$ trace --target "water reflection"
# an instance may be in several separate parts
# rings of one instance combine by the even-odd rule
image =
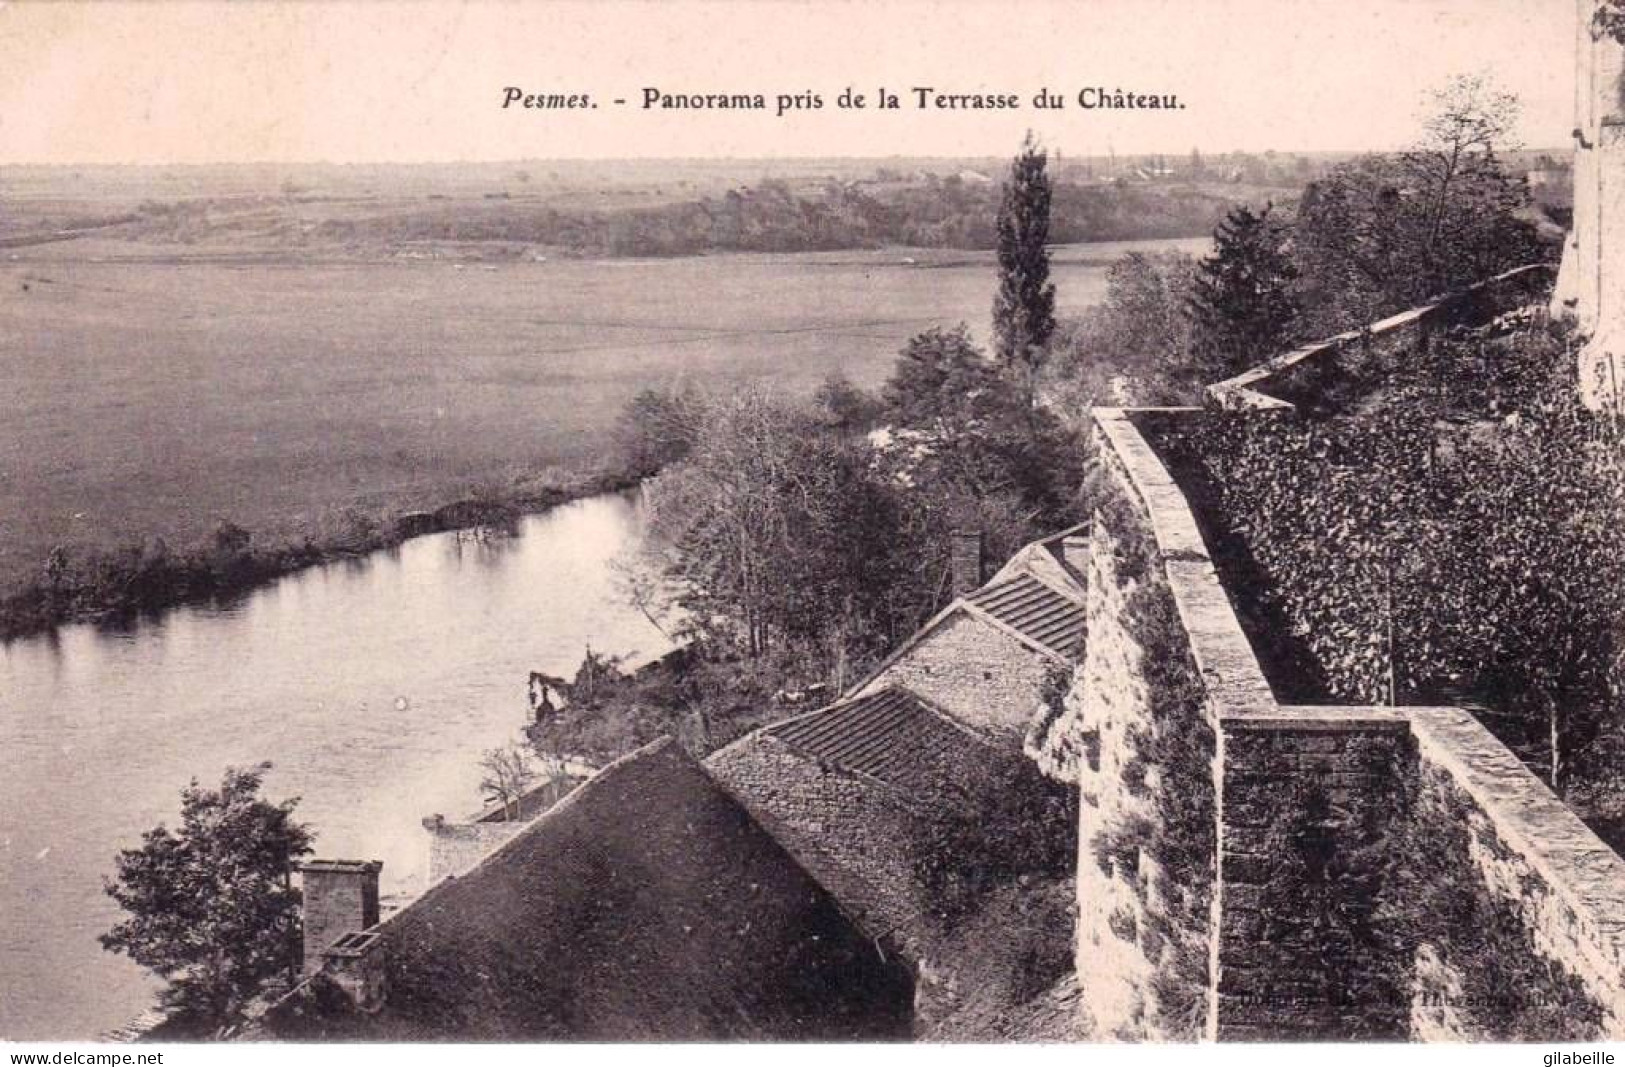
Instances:
[[[115,854],[157,821],[176,818],[179,790],[191,777],[217,782],[225,766],[274,761],[266,786],[270,796],[302,795],[301,816],[315,825],[321,854],[384,859],[386,893],[410,894],[424,875],[423,815],[464,813],[478,806],[478,755],[510,738],[524,722],[529,671],[570,675],[587,645],[613,653],[655,655],[669,647],[659,632],[615,594],[607,562],[642,537],[639,512],[626,499],[607,496],[522,520],[518,536],[476,540],[443,533],[294,575],[236,600],[95,626],[76,626],[0,648],[0,1037],[88,1038],[145,1008],[151,986],[135,966],[103,952],[94,939],[118,917],[100,886]]]

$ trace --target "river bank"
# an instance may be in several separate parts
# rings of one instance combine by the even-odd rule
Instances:
[[[39,579],[0,599],[0,642],[36,635],[70,622],[88,622],[115,628],[179,605],[231,601],[298,571],[395,547],[416,536],[482,528],[505,536],[522,515],[542,513],[566,503],[634,488],[639,480],[627,474],[605,471],[573,473],[561,479],[555,473],[547,485],[519,485],[509,492],[461,498],[430,509],[391,509],[378,517],[348,508],[335,528],[297,530],[291,539],[264,546],[254,545],[252,531],[224,519],[205,541],[178,552],[159,539],[115,549],[56,550],[41,564]]]
[[[103,951],[95,937],[119,919],[118,907],[100,889],[119,849],[137,846],[144,832],[176,817],[180,791],[190,779],[217,784],[225,767],[272,762],[264,795],[299,799],[298,818],[314,827],[321,855],[381,859],[386,899],[408,899],[425,884],[429,844],[421,820],[438,813],[454,819],[481,806],[481,755],[512,743],[530,720],[525,681],[533,670],[560,677],[574,672],[588,646],[639,665],[666,652],[670,644],[620,593],[612,562],[644,543],[643,513],[625,493],[565,503],[519,519],[515,536],[479,540],[446,532],[413,537],[388,550],[301,569],[227,602],[199,603],[138,617],[119,630],[72,623],[0,647],[0,893],[0,1039],[88,1039],[135,1016],[150,1003],[155,983],[127,959]]]

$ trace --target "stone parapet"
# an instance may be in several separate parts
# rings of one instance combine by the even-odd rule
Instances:
[[[1625,863],[1471,715],[1457,708],[1284,706],[1277,702],[1231,604],[1186,498],[1127,410],[1100,409],[1094,412],[1107,469],[1140,506],[1221,733],[1217,821],[1219,847],[1208,1036],[1223,1040],[1360,1037],[1473,1039],[1625,1035]],[[1395,866],[1415,862],[1417,836],[1463,843],[1446,879],[1471,914],[1494,917],[1499,935],[1520,950],[1485,956],[1476,931],[1456,929],[1447,917],[1409,912],[1386,888],[1415,873]],[[1471,990],[1498,981],[1536,984],[1526,995],[1549,1000],[1550,1014],[1519,1016],[1558,1030],[1524,1035],[1471,1004]],[[1083,777],[1085,825],[1105,808],[1138,802],[1123,780],[1102,768]],[[1108,634],[1121,596],[1090,574],[1090,634]],[[1151,996],[1154,968],[1129,968],[1111,1001],[1131,1010]],[[1115,666],[1114,692],[1144,694],[1145,666],[1129,655]],[[1092,945],[1080,939],[1078,974],[1098,965]],[[1088,855],[1080,857],[1080,906],[1089,908],[1083,884]],[[1081,670],[1078,687],[1109,685]],[[1096,902],[1103,924],[1115,909],[1104,899]],[[1392,330],[1420,321],[1414,316],[1389,320]],[[1096,556],[1113,547],[1096,541]]]
[[[1462,291],[1389,317],[1360,330],[1352,330],[1287,351],[1207,388],[1207,403],[1222,410],[1266,412],[1290,412],[1297,406],[1291,401],[1273,394],[1271,389],[1299,376],[1336,374],[1339,364],[1356,352],[1425,345],[1429,332],[1439,324],[1463,315],[1491,316],[1503,303],[1524,301],[1553,275],[1552,268],[1544,264],[1532,264],[1510,270]]]

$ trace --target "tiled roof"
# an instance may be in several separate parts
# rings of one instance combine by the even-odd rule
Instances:
[[[1076,657],[1085,626],[1085,610],[1079,602],[1060,593],[1028,574],[1021,574],[1007,580],[986,586],[970,594],[966,600],[995,618],[1049,649],[1068,658]]]
[[[940,716],[906,690],[887,689],[880,692],[765,728],[763,732],[775,737],[804,754],[882,780],[904,785],[951,753],[978,741]]]
[[[267,1017],[265,1037],[379,1040],[879,1040],[908,1035],[914,990],[906,968],[878,957],[870,937],[853,924],[824,889],[693,760],[667,738],[613,763],[468,873],[446,880],[371,931],[384,940],[388,993],[382,1009],[370,1016],[325,1003],[289,1000]]]

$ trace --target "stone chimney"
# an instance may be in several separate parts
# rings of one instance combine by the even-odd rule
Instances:
[[[352,932],[344,935],[324,952],[322,969],[335,984],[347,994],[355,1008],[370,1015],[382,1008],[387,997],[387,960],[384,938],[377,932]]]
[[[1061,541],[1061,558],[1065,565],[1072,570],[1080,583],[1085,579],[1090,558],[1090,536],[1086,533],[1081,532],[1065,535]]]
[[[983,585],[983,536],[980,530],[954,530],[950,536],[950,557],[952,592],[956,597],[966,595]]]
[[[308,975],[322,969],[324,952],[348,934],[361,933],[379,922],[379,877],[382,865],[380,861],[314,860],[299,867],[303,880],[303,972]]]

